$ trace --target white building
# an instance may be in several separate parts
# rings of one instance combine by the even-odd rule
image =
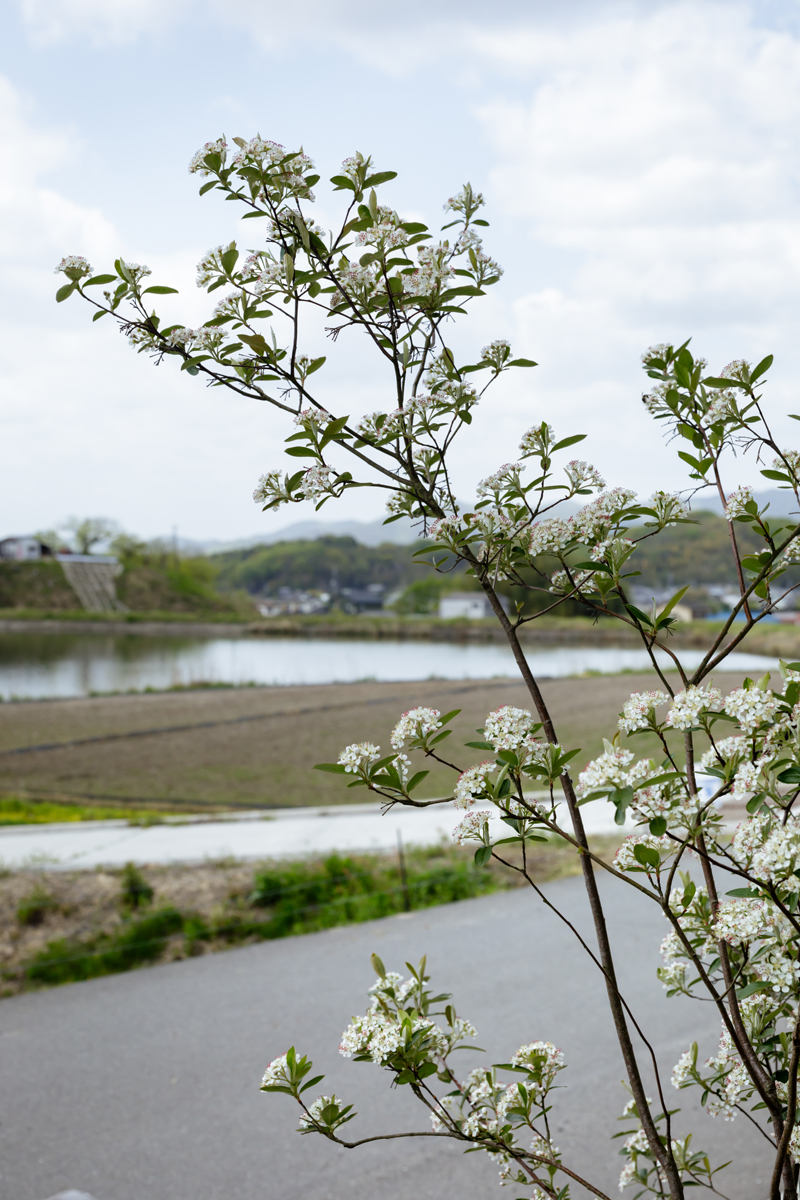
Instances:
[[[0,559],[18,561],[33,561],[52,554],[52,550],[38,539],[32,536],[12,536],[0,540]]]
[[[445,593],[440,597],[438,613],[439,617],[445,619],[465,618],[470,619],[480,619],[494,615],[490,602],[484,592],[451,592]],[[501,604],[507,612],[509,607],[506,597],[501,597]]]

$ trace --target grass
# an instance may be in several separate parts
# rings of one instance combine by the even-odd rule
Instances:
[[[153,824],[162,819],[163,815],[144,808],[134,808],[88,805],[22,798],[15,796],[0,797],[0,826],[5,826],[118,819],[128,820],[132,824]]]
[[[0,880],[0,909],[7,928],[3,938],[0,995],[84,980],[244,944],[322,930],[483,895],[519,884],[516,873],[494,862],[484,868],[475,868],[471,852],[449,846],[407,850],[403,863],[390,857],[329,855],[326,859],[254,866],[233,862],[187,866],[52,874],[17,872]],[[566,848],[543,844],[529,856],[529,869],[538,883],[579,871],[578,859]]]
[[[111,931],[53,939],[21,965],[21,973],[27,986],[50,985],[79,981],[128,970],[161,957],[170,941],[174,950],[193,956],[205,945],[218,949],[238,942],[278,938],[354,923],[485,894],[503,886],[497,873],[478,869],[469,861],[459,857],[431,864],[412,855],[404,873],[398,864],[381,857],[355,858],[332,855],[320,862],[265,867],[255,873],[249,894],[232,910],[209,916],[168,905],[141,916],[137,911],[152,900],[153,888],[131,864],[123,872],[118,903],[126,913],[119,926]],[[41,924],[39,913],[56,903],[50,895],[36,889],[17,909],[20,924]]]

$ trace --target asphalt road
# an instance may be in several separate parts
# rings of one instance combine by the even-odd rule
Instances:
[[[380,1143],[349,1152],[295,1132],[294,1106],[288,1098],[258,1092],[265,1063],[293,1042],[329,1075],[322,1087],[354,1102],[361,1115],[346,1128],[355,1136],[429,1126],[405,1090],[391,1091],[380,1068],[343,1059],[336,1053],[340,1033],[353,1013],[365,1011],[365,991],[373,979],[368,956],[375,949],[391,970],[426,953],[436,984],[453,993],[460,1013],[475,1021],[487,1061],[504,1061],[521,1043],[542,1038],[562,1046],[569,1064],[553,1114],[557,1138],[566,1160],[617,1196],[618,1144],[610,1141],[626,1096],[601,981],[555,917],[528,890],[491,896],[385,920],[258,945],[0,1002],[0,1197],[4,1200],[41,1200],[72,1189],[100,1200],[413,1200],[471,1200],[498,1195],[496,1167],[483,1157],[433,1139]],[[655,975],[663,921],[642,901],[613,882],[603,886],[625,994],[653,1039],[668,1070],[698,1032],[702,1058],[716,1051],[718,1024],[710,1006],[666,999]],[[695,1132],[693,1147],[704,1147],[718,1161],[737,1155],[737,1172],[728,1171],[722,1190],[736,1200],[750,1200],[766,1186],[761,1137],[740,1118],[734,1125],[712,1120],[669,1087],[669,1100],[682,1105]],[[579,878],[548,884],[547,892],[580,927],[587,928],[586,906]]]

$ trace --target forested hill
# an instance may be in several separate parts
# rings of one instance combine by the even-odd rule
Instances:
[[[225,589],[245,589],[252,594],[275,594],[281,587],[320,591],[365,587],[369,584],[383,584],[388,591],[428,577],[430,569],[414,563],[411,555],[423,544],[365,546],[348,536],[326,536],[316,540],[296,540],[235,550],[211,556],[210,561],[218,568],[217,585]],[[693,584],[701,586],[736,583],[727,522],[711,512],[694,513],[695,524],[679,525],[641,542],[630,567],[642,573],[636,583],[655,588]],[[746,525],[738,524],[736,530],[742,553],[759,548],[756,537]],[[462,588],[468,582],[462,577],[449,577]]]
[[[231,589],[244,589],[253,594],[276,594],[281,587],[313,591],[337,591],[343,588],[363,588],[370,584],[383,584],[387,591],[404,586],[420,576],[422,569],[412,563],[412,556],[419,544],[408,546],[389,544],[374,546],[362,545],[349,536],[329,536],[317,539],[281,542],[216,554],[209,559],[219,569],[218,586]]]

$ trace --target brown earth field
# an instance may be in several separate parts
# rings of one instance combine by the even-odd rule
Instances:
[[[491,710],[506,704],[531,707],[523,685],[512,680],[337,684],[293,687],[227,688],[3,704],[0,708],[0,795],[84,803],[88,800],[174,812],[350,803],[373,799],[364,788],[350,789],[342,776],[313,771],[314,763],[334,761],[348,743],[370,740],[390,753],[389,735],[401,712],[417,705],[430,705],[444,712],[461,708],[450,738],[441,746],[442,756],[461,769],[479,760],[482,752],[464,748]],[[654,687],[652,675],[621,674],[542,681],[561,745],[582,748],[575,764],[580,767],[602,750],[602,737],[613,737],[620,708],[630,693]],[[447,795],[453,786],[454,770],[429,761],[430,774],[416,793],[421,799]],[[648,736],[638,736],[630,742],[637,755],[657,753]],[[727,672],[716,679],[725,692],[740,685],[741,677]]]

